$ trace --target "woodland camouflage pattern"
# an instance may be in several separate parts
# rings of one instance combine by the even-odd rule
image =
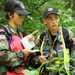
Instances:
[[[12,68],[17,66],[22,66],[23,64],[22,63],[23,62],[23,59],[22,59],[23,57],[22,57],[23,56],[20,51],[16,51],[16,52],[11,51],[11,49],[10,49],[7,41],[6,35],[5,34],[2,34],[2,32],[0,32],[0,75],[3,75],[6,71],[7,70],[7,67],[10,67]],[[4,32],[4,33],[6,33]],[[2,37],[2,36],[4,36]],[[22,56],[21,55],[22,55]]]
[[[53,43],[49,32],[49,30],[45,31],[44,34],[43,33],[40,35],[39,39],[37,39],[38,42],[37,45],[39,49],[40,49],[42,43],[42,41],[44,37],[46,38],[44,39],[43,51],[44,55],[49,56],[47,57],[48,60],[52,59],[52,58],[60,57],[63,58],[64,55],[63,52],[59,54],[58,54],[58,52],[55,51],[58,50],[62,41],[61,41],[61,33],[60,33],[60,29],[59,29],[54,41]],[[72,59],[75,59],[75,42],[74,41],[72,41],[72,39],[75,39],[75,36],[73,32],[69,31],[66,29],[67,31],[65,32],[65,35],[63,34],[64,35],[64,40],[65,40],[66,48],[68,48]],[[44,70],[42,75],[59,75],[59,74],[56,74],[58,72],[55,70],[55,71],[53,70],[53,71],[51,71],[51,72],[50,71],[46,71],[46,69]],[[54,66],[54,65],[56,66],[57,64],[55,64],[55,62],[56,60],[49,62],[49,66],[52,67],[52,65]],[[75,60],[71,60],[71,63],[70,62],[71,66],[75,67]],[[75,75],[75,73],[73,73],[73,71],[71,72],[71,75]],[[48,54],[45,54],[46,49],[48,51]],[[66,75],[64,73],[62,75]],[[60,68],[57,66],[57,68]],[[48,72],[50,72],[49,74]],[[63,29],[64,30],[64,28]],[[45,35],[43,36],[43,35]],[[67,31],[68,31],[68,32]],[[61,61],[62,62],[62,61]]]

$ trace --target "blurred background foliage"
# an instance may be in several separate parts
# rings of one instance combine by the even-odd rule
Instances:
[[[39,33],[43,31],[47,28],[45,24],[43,22],[43,14],[45,10],[46,9],[50,7],[53,7],[58,9],[61,16],[61,18],[60,25],[72,30],[75,34],[75,20],[74,22],[75,18],[75,1],[73,0],[19,0],[22,1],[24,4],[26,9],[32,13],[32,15],[26,16],[25,15],[25,20],[22,26],[20,26],[20,30],[23,31],[27,32],[28,34],[32,32],[37,29],[39,30]],[[6,24],[6,20],[4,14],[5,16],[4,8],[3,10],[4,6],[4,3],[8,0],[0,0],[0,26],[2,26]]]
[[[66,28],[72,30],[75,34],[75,20],[74,22],[75,18],[75,0],[21,0],[24,4],[27,10],[31,12],[32,14],[33,15],[25,16],[25,20],[22,26],[20,26],[20,30],[23,32],[27,32],[28,34],[32,32],[33,32],[33,31],[38,29],[39,31],[40,32],[35,35],[37,35],[41,32],[45,30],[46,28],[47,30],[47,26],[43,23],[43,14],[45,10],[46,9],[50,7],[53,7],[58,9],[60,14],[61,20],[60,21],[60,25],[66,27]],[[5,25],[7,20],[5,18],[4,5],[7,0],[0,0],[0,27],[4,25]]]

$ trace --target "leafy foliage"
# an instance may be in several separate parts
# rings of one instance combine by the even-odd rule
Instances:
[[[37,33],[37,35],[41,32],[47,29],[47,27],[43,22],[43,14],[45,10],[46,9],[50,7],[53,7],[59,9],[60,16],[61,18],[60,25],[72,30],[75,34],[75,20],[74,22],[75,16],[75,1],[73,0],[21,0],[24,4],[26,8],[26,9],[32,13],[32,15],[26,16],[25,15],[25,20],[22,26],[20,26],[20,29],[23,33],[23,31],[28,33],[28,34],[32,32],[37,29],[38,29],[39,33]],[[6,24],[7,20],[5,18],[4,5],[7,0],[0,0],[0,26],[2,26]],[[33,70],[31,72],[30,70],[30,74],[27,75],[30,75],[32,72],[33,74],[34,75],[36,75],[37,71],[36,72]],[[53,66],[53,68],[51,67],[52,68],[47,68],[50,69],[58,69],[54,67],[56,66]],[[64,69],[62,68],[64,67],[61,67],[60,66],[59,71]],[[60,63],[59,60],[57,63],[61,64]],[[26,71],[29,72],[28,70]],[[33,72],[35,72],[34,74]]]
[[[74,11],[72,5],[73,7],[74,2],[73,4],[74,0],[70,1],[66,0],[67,1],[63,0],[57,0],[59,1],[53,0],[22,0],[22,1],[24,4],[27,10],[31,12],[32,14],[33,15],[25,16],[25,20],[22,26],[20,27],[21,31],[27,31],[25,32],[30,33],[37,29],[39,30],[39,33],[43,31],[47,28],[45,24],[44,26],[43,19],[43,14],[45,10],[46,9],[50,7],[54,7],[60,10],[61,14],[61,20],[60,25],[62,25],[68,28],[73,27],[74,29],[75,20],[74,22],[74,18],[73,14],[74,16]],[[7,20],[6,20],[4,16],[5,14],[4,10],[3,12],[4,8],[3,10],[4,6],[4,3],[8,0],[0,0],[0,9],[2,9],[0,15],[0,26],[5,25]],[[70,7],[69,5],[70,3]],[[74,31],[75,33],[75,30]]]
[[[36,70],[27,70],[29,69],[23,71],[23,73],[25,73],[27,75],[38,75],[38,70],[34,69]]]

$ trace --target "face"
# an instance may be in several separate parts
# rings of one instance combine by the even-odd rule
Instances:
[[[51,14],[47,16],[45,20],[44,18],[44,23],[47,25],[50,30],[53,30],[58,29],[59,22],[60,20],[60,16],[55,14]]]
[[[24,20],[24,15],[19,14],[15,12],[14,13],[14,14],[10,16],[10,20],[9,20],[11,24],[12,22],[12,26],[13,25],[16,27],[18,27],[20,24],[21,26]]]

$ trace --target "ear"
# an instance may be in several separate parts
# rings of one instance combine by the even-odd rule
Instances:
[[[44,18],[43,20],[44,24],[46,24],[46,20]]]
[[[10,12],[8,14],[9,18],[12,18],[12,16]]]

